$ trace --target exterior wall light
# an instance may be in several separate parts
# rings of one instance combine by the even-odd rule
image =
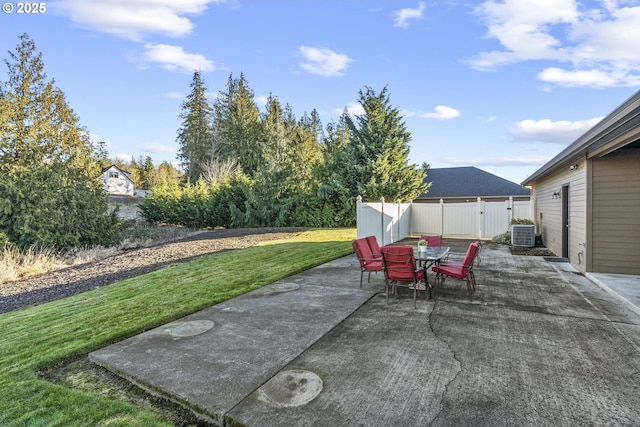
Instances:
[[[553,193],[552,196],[553,199],[559,199],[560,197],[560,193],[561,192],[557,191]]]

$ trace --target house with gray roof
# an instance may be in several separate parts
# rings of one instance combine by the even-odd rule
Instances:
[[[506,200],[511,197],[515,200],[530,200],[530,190],[518,184],[472,166],[464,167],[439,168],[427,169],[425,181],[431,184],[426,193],[421,194],[414,202],[439,202],[441,198],[446,202],[476,200],[477,198],[497,200]]]
[[[636,93],[524,181],[522,185],[531,188],[537,232],[542,235],[544,244],[557,254],[568,259],[575,268],[584,273],[610,273],[640,275],[640,91]]]

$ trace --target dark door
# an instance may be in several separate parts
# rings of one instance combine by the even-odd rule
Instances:
[[[569,225],[569,185],[563,185],[561,197],[562,201],[562,258],[569,258]]]

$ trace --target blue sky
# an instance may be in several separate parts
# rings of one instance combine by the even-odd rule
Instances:
[[[322,1],[176,0],[64,0],[44,2],[44,13],[17,14],[17,2],[5,2],[0,19],[1,59],[8,59],[7,51],[14,51],[21,34],[28,33],[43,56],[46,71],[60,89],[94,140],[106,141],[110,157],[151,156],[155,162],[176,160],[180,108],[196,67],[202,71],[212,100],[225,87],[229,76],[244,73],[261,109],[270,93],[290,106],[298,118],[316,108],[324,124],[337,119],[344,108],[358,115],[358,91],[368,86],[378,91],[387,86],[391,104],[401,110],[412,138],[410,161],[419,165],[425,161],[433,167],[474,166],[519,183],[633,94],[640,85],[640,0],[573,1],[569,0],[404,1],[326,0]],[[3,63],[0,80],[6,80],[6,68]]]

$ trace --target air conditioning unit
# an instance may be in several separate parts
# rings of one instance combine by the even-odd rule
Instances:
[[[511,245],[516,246],[531,247],[535,246],[535,225],[521,225],[512,225],[511,234]]]

